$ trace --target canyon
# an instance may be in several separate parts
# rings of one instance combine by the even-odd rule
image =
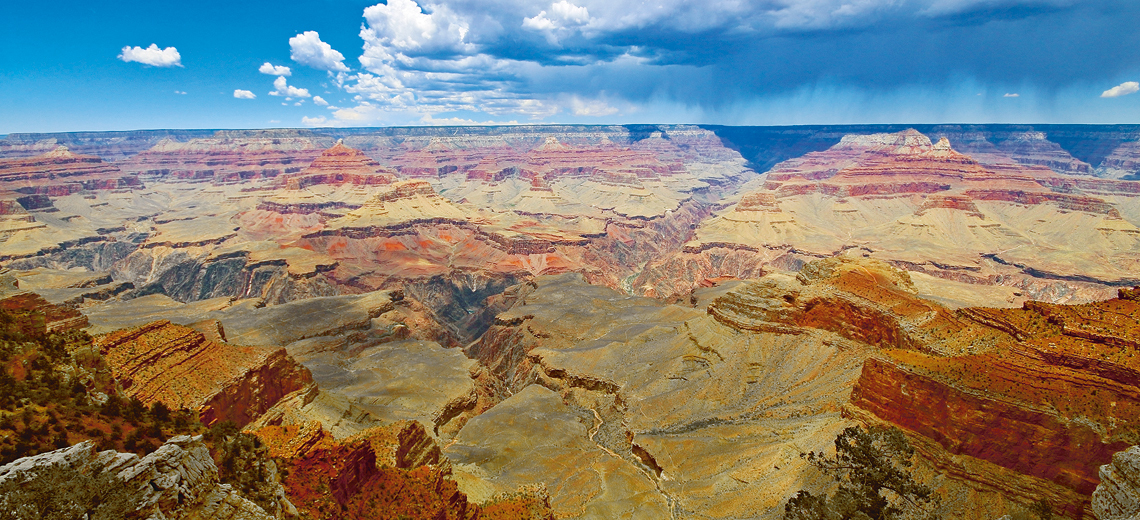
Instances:
[[[1140,369],[1133,360],[1140,332],[1140,168],[1137,126],[957,125],[782,127],[520,125],[500,127],[157,131],[7,135],[0,142],[0,307],[31,322],[25,336],[89,335],[67,347],[73,359],[94,359],[85,395],[184,412],[201,426],[145,455],[109,451],[86,433],[65,436],[71,444],[0,467],[0,486],[70,471],[134,487],[130,473],[173,467],[195,488],[176,500],[123,491],[170,518],[197,518],[223,503],[246,518],[352,518],[404,514],[419,518],[779,518],[795,491],[827,492],[835,484],[799,455],[831,449],[837,434],[854,424],[901,428],[916,450],[914,473],[938,495],[943,518],[988,519],[1018,514],[1040,499],[1066,518],[1092,518],[1129,509],[1133,469],[1123,451],[1140,442]],[[230,425],[264,445],[279,502],[266,502],[218,480],[228,471],[195,435]]]

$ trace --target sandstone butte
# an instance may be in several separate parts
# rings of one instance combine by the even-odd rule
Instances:
[[[221,326],[217,321],[203,323],[198,326],[207,333],[161,320],[141,326],[109,333],[96,338],[95,343],[128,397],[136,397],[146,404],[162,402],[172,409],[187,409],[196,411],[204,424],[209,425],[228,420],[241,425],[248,423],[270,408],[285,395],[311,384],[312,380],[309,370],[298,364],[281,348],[247,347],[225,343]]]
[[[1043,166],[1011,161],[983,163],[954,150],[945,137],[933,144],[925,135],[910,130],[895,134],[848,135],[832,148],[783,162],[769,171],[760,189],[744,193],[736,204],[703,222],[681,252],[655,261],[632,283],[661,295],[686,294],[693,286],[683,281],[728,275],[747,279],[762,271],[764,265],[792,269],[813,258],[824,257],[854,248],[908,269],[946,278],[985,284],[1022,277],[1022,287],[1039,299],[1062,300],[1049,295],[1048,280],[1118,284],[1140,283],[1140,230],[1135,209],[1140,183],[1058,174]],[[1098,298],[1111,297],[1111,290],[1101,285]]]
[[[341,140],[337,144],[321,153],[308,167],[297,175],[289,175],[285,177],[286,189],[299,190],[315,184],[337,184],[372,185],[391,184],[395,178],[395,170],[383,167],[361,151],[344,146]]]

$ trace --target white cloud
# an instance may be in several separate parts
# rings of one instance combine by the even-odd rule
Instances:
[[[524,18],[522,25],[522,27],[540,31],[553,30],[557,28],[556,24],[546,16],[546,11],[544,10],[539,12],[539,14],[533,17]]]
[[[188,92],[184,91],[175,90],[174,93],[177,94],[182,95],[186,95],[187,93]]]
[[[603,116],[612,115],[619,112],[619,109],[611,106],[604,101],[600,100],[583,100],[575,96],[569,101],[570,108],[574,115],[581,116]]]
[[[268,93],[273,96],[283,96],[287,98],[297,97],[306,98],[311,96],[307,89],[294,87],[287,84],[286,78],[282,76],[278,76],[274,83],[275,90]]]
[[[330,119],[324,116],[311,117],[305,116],[300,119],[303,125],[311,127],[340,127],[347,126],[342,122],[335,119]]]
[[[1017,93],[1005,93],[1003,96],[1003,97],[1008,98],[1016,98],[1021,96]]]
[[[364,54],[359,61],[368,68],[370,61],[390,59],[392,53],[400,53],[411,56],[435,53],[470,54],[474,48],[466,39],[469,29],[469,23],[454,13],[444,5],[433,5],[432,13],[425,13],[417,3],[411,0],[390,0],[385,4],[378,4],[364,9],[364,15],[367,25],[361,32],[361,36],[365,41]]]
[[[1117,86],[1103,92],[1100,97],[1105,98],[1113,98],[1132,94],[1140,91],[1140,82],[1125,82]]]
[[[291,76],[291,69],[286,66],[275,66],[268,62],[266,62],[258,69],[260,73],[265,74],[279,76]]]
[[[234,98],[241,99],[255,99],[256,95],[252,92],[248,90],[235,89],[233,93]]]
[[[319,106],[329,106],[328,102],[321,97],[319,96],[314,96],[313,99],[314,104],[315,104]]]
[[[575,5],[565,0],[561,0],[551,5],[551,10],[553,14],[567,23],[584,24],[588,22],[590,18],[587,7]]]
[[[299,63],[321,70],[336,72],[346,72],[350,70],[343,63],[344,55],[335,50],[327,43],[321,41],[317,31],[306,31],[289,39],[291,51],[291,59]]]
[[[124,46],[118,58],[125,62],[136,62],[158,67],[171,67],[175,66],[182,67],[180,54],[175,47],[168,47],[164,49],[160,49],[157,45],[152,43],[148,48]]]
[[[514,120],[506,121],[477,121],[469,119],[455,117],[447,118],[436,118],[429,114],[425,114],[419,121],[420,124],[434,126],[462,126],[519,125],[520,123]]]
[[[591,21],[587,7],[578,6],[565,0],[561,1],[551,4],[549,13],[545,10],[540,11],[536,16],[524,18],[521,27],[544,33],[548,42],[552,45],[557,45],[560,40],[572,34]]]

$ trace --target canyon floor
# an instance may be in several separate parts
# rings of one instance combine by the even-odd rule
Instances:
[[[24,386],[49,381],[78,392],[64,404],[26,399],[0,411],[5,458],[0,485],[43,481],[48,468],[125,482],[134,490],[143,474],[174,472],[194,489],[125,494],[171,519],[217,515],[222,503],[235,518],[353,518],[396,513],[426,518],[782,518],[786,501],[800,490],[826,494],[836,485],[800,454],[832,450],[837,435],[851,425],[900,427],[916,450],[914,472],[938,497],[943,518],[988,519],[1022,514],[1040,500],[1068,518],[1123,518],[1140,511],[1124,450],[1140,441],[1140,299],[1140,128],[1121,126],[718,127],[637,125],[95,133],[9,136],[0,140],[0,307],[17,319],[12,338],[43,338],[5,354],[5,374]],[[119,400],[184,412],[201,426],[153,426],[170,441],[150,453],[108,438],[148,429],[103,412]],[[228,423],[258,439],[260,495],[231,481],[233,463],[208,460],[231,447],[191,436]],[[87,426],[63,428],[59,451],[32,448],[17,435],[68,411],[71,406]]]

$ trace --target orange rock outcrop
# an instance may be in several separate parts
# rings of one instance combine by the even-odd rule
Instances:
[[[77,310],[72,308],[52,304],[39,295],[31,292],[23,292],[0,299],[0,309],[11,312],[20,312],[42,314],[43,320],[31,320],[36,323],[34,330],[30,329],[23,332],[32,336],[63,331],[80,329],[88,326],[88,318]]]
[[[1088,506],[1088,496],[1099,482],[1098,467],[1111,461],[1113,454],[1134,443],[1140,419],[1140,363],[1134,355],[1140,344],[1140,302],[1119,298],[1100,302],[1070,306],[1028,302],[1021,309],[963,309],[941,325],[927,327],[926,336],[965,346],[950,356],[929,348],[924,352],[913,350],[885,350],[880,357],[868,360],[852,396],[852,404],[874,416],[932,440],[946,453],[973,457],[1036,479],[1037,485],[1029,490],[1049,496],[1070,515],[1081,515]],[[1002,486],[993,475],[980,474],[966,477]],[[1008,490],[1030,502],[1026,488]],[[1122,298],[1134,294],[1122,289]]]
[[[267,410],[285,395],[313,383],[309,371],[287,355],[284,349],[263,347],[245,347],[207,339],[202,332],[162,320],[138,327],[121,330],[97,337],[95,343],[123,387],[125,395],[138,398],[147,404],[160,401],[173,409],[185,408],[197,411],[203,423],[209,425],[228,419],[242,426]]]
[[[359,150],[347,147],[340,141],[336,145],[326,150],[312,162],[310,166],[296,175],[288,176],[285,181],[287,189],[301,189],[318,184],[382,185],[392,183],[395,179],[395,170],[382,166]]]
[[[501,498],[483,506],[471,503],[452,478],[450,464],[422,425],[413,421],[398,421],[388,426],[372,428],[346,439],[335,440],[315,422],[286,426],[265,426],[253,432],[269,446],[271,456],[285,461],[289,477],[285,482],[286,493],[302,514],[312,518],[344,519],[365,518],[463,519],[553,519],[547,496],[540,493],[522,493],[517,496]]]

